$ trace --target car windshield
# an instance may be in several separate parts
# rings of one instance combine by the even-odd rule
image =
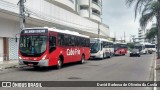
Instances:
[[[30,36],[25,35],[23,36],[21,36],[20,41],[20,53],[24,56],[41,56],[46,50],[46,46],[47,36],[31,35],[33,36],[29,35]]]
[[[91,53],[97,53],[100,49],[100,45],[97,43],[90,43]]]
[[[132,52],[139,52],[139,49],[133,49]]]

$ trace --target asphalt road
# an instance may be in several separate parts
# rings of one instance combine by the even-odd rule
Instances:
[[[154,57],[153,53],[152,55],[143,55],[140,57],[129,57],[128,55],[124,56],[112,57],[111,59],[97,60],[90,60],[81,65],[82,64],[73,63],[75,64],[69,64],[65,65],[62,69],[58,70],[57,71],[54,67],[46,68],[41,68],[37,70],[28,67],[20,68],[15,68],[0,72],[0,81],[149,81],[153,80],[152,75],[153,74],[152,70],[153,66],[152,62],[154,58]],[[32,89],[37,90],[41,89],[50,90],[96,90],[150,90],[153,88],[139,88],[135,87],[125,88],[112,87],[108,88],[100,87],[83,88],[85,87],[73,88],[57,88],[53,87],[55,88],[0,88],[0,90],[5,90],[12,89],[10,90],[25,89],[27,90]]]

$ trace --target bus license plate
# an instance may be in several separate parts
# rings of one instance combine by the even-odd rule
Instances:
[[[33,64],[28,64],[28,66],[33,66]]]

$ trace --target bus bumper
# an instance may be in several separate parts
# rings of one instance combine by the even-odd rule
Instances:
[[[103,54],[97,53],[99,54],[92,54],[90,55],[90,59],[101,58],[103,58]]]
[[[47,60],[33,61],[23,60],[19,60],[19,65],[23,65],[34,66],[38,66],[45,67],[49,66],[49,61]]]

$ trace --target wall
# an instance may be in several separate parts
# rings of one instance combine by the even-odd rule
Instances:
[[[0,18],[0,30],[1,34],[0,32],[0,37],[15,37],[16,34],[19,33],[19,23],[14,21],[2,18]]]
[[[98,26],[98,24],[94,22],[80,16],[76,14],[70,12],[53,4],[48,2],[44,0],[38,0],[38,3],[37,0],[27,0],[27,2],[25,4],[26,8],[26,12],[30,14],[29,17],[31,17],[33,19],[38,19],[42,21],[42,22],[44,21],[53,23],[73,28],[77,30],[82,30],[80,31],[88,32],[92,33],[97,34]],[[19,13],[17,4],[19,0],[6,0],[4,1],[0,1],[0,8],[4,9],[4,10],[13,12],[14,13]],[[101,31],[105,32],[107,31],[103,30]],[[105,35],[103,36],[107,36],[109,35]],[[26,15],[27,17],[27,14]]]
[[[4,38],[0,37],[0,61],[3,61],[3,39]]]

